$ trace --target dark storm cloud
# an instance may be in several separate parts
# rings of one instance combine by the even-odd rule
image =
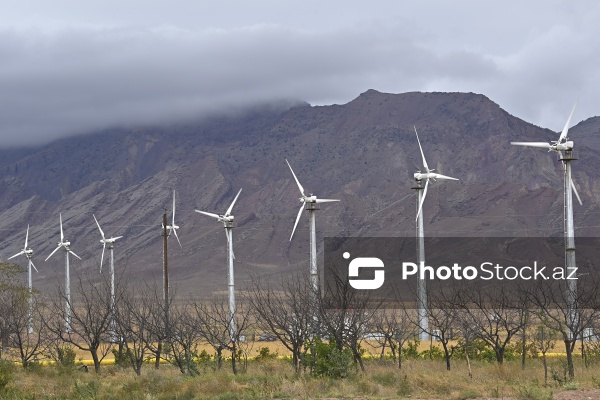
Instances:
[[[225,31],[212,30],[197,32],[169,28],[145,30],[121,29],[86,30],[71,29],[49,34],[36,31],[0,33],[0,51],[9,62],[0,67],[1,96],[0,103],[1,134],[5,144],[22,144],[24,138],[44,141],[63,135],[120,123],[140,123],[158,121],[168,118],[185,118],[231,106],[240,106],[251,102],[290,98],[321,102],[341,97],[348,99],[371,87],[381,87],[386,83],[382,80],[391,74],[400,80],[428,79],[439,73],[435,66],[441,62],[447,65],[446,77],[459,77],[472,72],[459,65],[465,61],[479,63],[476,56],[464,57],[457,55],[438,57],[411,43],[403,32],[377,31],[358,29],[320,33],[304,32],[278,26],[258,26]]]
[[[60,0],[49,7],[46,2],[37,2],[37,13],[28,13],[18,8],[8,8],[0,19],[0,147],[46,142],[59,137],[121,124],[140,124],[199,117],[211,112],[241,107],[250,103],[287,99],[305,100],[313,104],[345,103],[371,87],[384,92],[423,91],[470,91],[483,93],[515,115],[558,131],[576,98],[581,98],[576,121],[596,114],[598,75],[598,37],[596,23],[599,7],[590,2],[587,8],[561,1],[533,2],[524,6],[513,2],[492,8],[470,0],[456,2],[430,1],[399,7],[397,2],[383,1],[370,8],[356,2],[262,2],[252,9],[247,3],[230,0],[220,7],[181,0],[166,8],[160,1],[132,2],[140,7],[135,12],[119,9],[117,1],[76,3]],[[116,8],[107,11],[106,3]],[[312,8],[320,7],[318,15]]]

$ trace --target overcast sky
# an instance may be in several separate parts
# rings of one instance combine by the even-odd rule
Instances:
[[[435,0],[404,1],[242,0],[126,0],[27,0],[4,3],[0,16],[0,147],[47,142],[55,138],[121,124],[150,123],[198,116],[216,110],[276,99],[301,99],[315,105],[346,103],[371,88],[384,92],[429,91],[457,91],[483,93],[510,113],[530,122],[557,131],[561,130],[575,101],[579,100],[574,123],[600,114],[600,1],[544,0],[527,1]]]

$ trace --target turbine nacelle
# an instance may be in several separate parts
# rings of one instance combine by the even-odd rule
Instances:
[[[304,196],[298,199],[302,202],[305,203],[315,203],[319,202],[316,200],[318,200],[317,196],[316,196],[311,193],[309,196]]]
[[[172,230],[176,230],[180,228],[178,225],[167,225],[167,230],[172,231]]]
[[[223,215],[221,217],[220,215],[218,221],[226,223],[232,223],[234,220],[234,216],[232,215],[227,215],[229,216]]]
[[[556,142],[552,142],[552,144],[549,149],[549,150],[558,152],[563,151],[572,150],[574,146],[574,142],[572,141],[567,141],[560,143]]]
[[[108,239],[102,239],[101,238],[100,243],[105,244],[114,244],[116,241],[117,240],[123,237],[124,236],[120,236],[116,237],[112,237]]]

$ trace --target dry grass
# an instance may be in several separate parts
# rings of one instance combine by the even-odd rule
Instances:
[[[508,362],[501,366],[483,362],[476,362],[472,365],[474,377],[469,379],[465,360],[454,360],[452,371],[446,371],[443,362],[426,360],[406,360],[402,370],[388,362],[371,361],[366,363],[367,373],[355,372],[345,379],[313,378],[306,374],[296,375],[286,361],[273,360],[264,362],[251,362],[247,372],[234,375],[226,368],[230,366],[225,363],[223,371],[214,371],[210,368],[201,371],[200,375],[195,377],[185,376],[172,367],[164,365],[157,371],[150,366],[145,366],[140,377],[136,377],[131,370],[120,370],[113,366],[104,367],[100,374],[62,369],[55,366],[39,367],[32,371],[16,370],[12,381],[0,395],[1,399],[33,398],[38,399],[214,399],[288,398],[303,399],[324,397],[333,398],[414,398],[463,399],[479,397],[500,398],[549,399],[553,393],[576,388],[594,388],[600,386],[599,378],[600,365],[594,365],[586,369],[583,365],[576,365],[576,381],[564,384],[550,378],[548,385],[544,385],[542,368],[540,360],[529,360],[525,370],[521,369],[519,362]],[[563,361],[559,359],[551,361],[551,367],[561,375]]]

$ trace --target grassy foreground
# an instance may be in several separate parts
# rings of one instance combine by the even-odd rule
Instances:
[[[576,364],[576,381],[565,382],[561,379],[564,363],[563,359],[554,359],[550,363],[549,383],[544,385],[543,370],[540,360],[529,359],[526,369],[522,370],[519,362],[511,361],[501,366],[486,362],[472,362],[473,378],[469,378],[467,366],[464,360],[458,360],[451,371],[446,371],[443,362],[436,360],[407,360],[401,370],[389,362],[369,361],[366,366],[367,373],[353,372],[345,379],[315,378],[305,374],[296,375],[287,361],[275,359],[251,362],[246,372],[234,375],[224,366],[222,371],[215,371],[209,367],[200,370],[200,375],[192,377],[183,375],[173,367],[164,364],[158,371],[147,365],[139,378],[129,369],[120,370],[115,366],[105,366],[99,374],[78,369],[47,366],[25,371],[20,368],[14,368],[9,382],[0,392],[0,399],[203,399],[302,398],[414,398],[464,399],[480,397],[502,398],[509,397],[528,399],[551,399],[554,393],[581,388],[600,388],[600,365],[583,366]]]

